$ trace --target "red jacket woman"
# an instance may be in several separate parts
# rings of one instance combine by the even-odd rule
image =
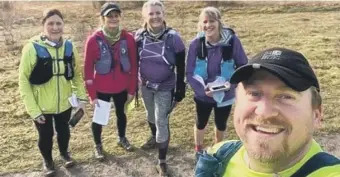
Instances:
[[[126,89],[129,95],[134,95],[136,90],[137,82],[137,75],[136,52],[136,47],[134,39],[132,35],[123,29],[121,32],[120,39],[125,39],[127,42],[129,61],[131,64],[131,69],[128,73],[123,71],[120,64],[115,64],[120,62],[120,51],[122,50],[120,47],[121,40],[117,41],[114,45],[110,46],[113,53],[113,67],[109,74],[100,74],[96,73],[95,68],[95,64],[100,57],[100,51],[95,37],[99,37],[105,39],[104,34],[102,30],[97,31],[89,37],[86,44],[85,55],[85,79],[88,92],[90,99],[93,101],[97,99],[97,92],[110,93],[118,93]],[[93,83],[94,84],[90,84],[92,79]]]
[[[118,5],[114,3],[105,3],[101,9],[101,17],[102,27],[91,35],[87,40],[85,48],[85,63],[84,67],[86,88],[87,88],[90,99],[93,105],[99,105],[98,99],[109,102],[112,97],[115,106],[119,139],[118,144],[127,150],[132,149],[130,144],[125,136],[126,124],[126,116],[124,110],[125,105],[132,101],[137,87],[137,67],[136,48],[135,41],[132,35],[120,27],[119,23],[121,19],[121,11]],[[102,125],[94,122],[92,124],[92,128],[94,139],[96,145],[95,156],[98,160],[102,160],[104,157],[101,139]]]

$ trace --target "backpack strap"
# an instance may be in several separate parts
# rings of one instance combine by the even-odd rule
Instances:
[[[146,29],[142,28],[140,29],[139,29],[136,31],[134,36],[136,43],[141,42],[139,41],[143,40],[144,34],[148,31]]]
[[[242,145],[242,142],[240,141],[234,141],[226,143],[220,147],[218,151],[214,154],[215,157],[220,160],[219,166],[215,175],[216,176],[221,177],[224,172],[226,168],[228,163],[233,156],[239,149]]]
[[[222,49],[222,57],[224,61],[231,60],[233,55],[233,43],[234,41],[232,37],[230,41],[229,40],[229,45],[227,46],[223,46]]]
[[[233,50],[234,38],[235,32],[230,28],[226,28],[227,33],[224,33],[223,35],[225,39],[226,37],[226,40],[228,44],[228,45],[222,47],[222,57],[224,61],[232,59],[233,54]]]
[[[203,153],[199,153],[198,160],[195,169],[195,177],[221,177],[224,172],[226,168],[228,163],[233,156],[239,149],[242,145],[242,141],[231,141],[224,144],[218,149],[216,153],[212,154],[210,154],[205,151]]]
[[[39,59],[51,59],[51,56],[46,47],[40,45],[34,42],[33,41],[33,45],[36,51],[38,58]]]
[[[143,45],[142,43],[144,42],[142,42],[144,38],[145,33],[147,32],[145,28],[140,28],[142,29],[138,29],[135,33],[134,37],[136,44],[137,59],[137,63],[139,64],[140,58],[140,53],[142,50],[144,46],[141,45]]]
[[[64,48],[65,52],[64,50],[65,54],[63,54],[67,57],[71,57],[73,52],[73,45],[71,41],[67,40],[65,42],[65,50]]]
[[[67,80],[71,80],[74,76],[74,69],[72,61],[73,61],[73,45],[71,41],[69,40],[67,40],[65,41],[64,56],[65,71],[64,75]]]
[[[113,55],[114,57],[112,50],[111,51],[110,46],[106,40],[98,35],[94,36],[96,37],[96,40],[99,48],[100,54],[100,56],[107,52],[109,53],[111,59],[112,57],[113,59]],[[108,60],[110,61],[110,68],[113,68],[113,64],[112,59]],[[101,60],[101,57],[100,58]]]
[[[128,54],[128,47],[127,40],[124,38],[122,38],[120,42],[120,61],[122,68],[124,72],[129,72],[131,68],[131,67]]]
[[[166,47],[164,53],[165,51],[166,56],[165,59],[167,60],[167,64],[171,67],[172,70],[174,70],[176,64],[175,53],[175,39],[174,35],[176,35],[176,31],[169,27],[168,26],[164,33],[161,37],[163,39],[165,47]],[[168,58],[169,57],[171,58]]]
[[[166,28],[163,33],[158,39],[163,39],[165,41],[170,34],[170,38],[171,37],[173,37],[171,35],[174,35],[176,33],[175,30],[174,30],[170,27],[166,27]]]
[[[205,60],[207,56],[207,48],[205,44],[206,40],[205,37],[203,37],[199,38],[199,40],[197,50],[197,58],[201,60]]]
[[[337,158],[325,152],[320,152],[316,154],[305,163],[298,171],[294,173],[291,177],[305,177],[321,168],[329,166],[339,165],[340,163],[340,159]]]

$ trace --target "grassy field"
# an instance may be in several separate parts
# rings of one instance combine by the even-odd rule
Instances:
[[[302,52],[308,58],[320,80],[324,107],[324,125],[317,135],[318,136],[340,132],[340,61],[340,4],[333,3],[329,4],[301,4],[289,5],[280,3],[266,4],[250,4],[221,3],[219,7],[222,11],[224,23],[233,28],[237,33],[249,58],[257,52],[265,48],[281,46],[294,49]],[[70,37],[76,42],[78,49],[82,52],[83,43],[90,31],[98,26],[98,10],[94,9],[90,2],[14,2],[11,10],[1,9],[2,17],[0,21],[0,39],[6,37],[5,41],[0,42],[0,153],[0,173],[34,170],[40,168],[41,160],[37,145],[37,134],[32,122],[26,113],[18,92],[18,70],[21,49],[26,40],[41,31],[40,19],[44,8],[49,7],[58,7],[65,15],[66,27],[65,36]],[[183,102],[179,104],[172,115],[170,120],[172,135],[171,145],[173,150],[184,150],[191,151],[193,146],[193,128],[195,117],[195,109],[192,98],[192,92],[190,88]],[[167,24],[178,30],[187,45],[196,34],[196,26],[200,9],[204,7],[204,3],[166,2],[166,18]],[[93,158],[93,142],[90,128],[91,122],[92,108],[88,105],[89,118],[81,121],[72,131],[70,150],[77,161],[82,162],[91,162]],[[128,113],[127,137],[134,146],[140,147],[150,134],[146,121],[145,110],[141,107]],[[127,153],[116,145],[117,135],[115,116],[112,111],[112,119],[110,123],[103,131],[103,140],[106,151],[113,155],[121,155]],[[142,23],[140,7],[132,8],[126,5],[124,12],[123,25],[129,30],[134,30],[140,27]],[[213,124],[211,120],[207,128],[205,143],[208,147],[213,141]],[[228,139],[237,138],[230,119],[228,123]],[[57,146],[55,142],[53,154],[57,155]],[[10,29],[8,24],[14,24]]]

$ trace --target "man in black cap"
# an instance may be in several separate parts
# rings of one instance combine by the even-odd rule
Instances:
[[[283,177],[331,177],[340,176],[340,161],[335,157],[322,151],[321,147],[313,138],[313,133],[320,125],[322,117],[322,102],[318,80],[307,60],[301,53],[291,50],[283,48],[273,48],[262,51],[258,54],[247,64],[237,69],[232,76],[230,82],[237,85],[234,115],[234,123],[235,129],[241,141],[227,141],[216,145],[200,156],[196,167],[195,176],[200,177],[208,176],[212,175],[233,177],[237,176],[258,177],[278,176]]]

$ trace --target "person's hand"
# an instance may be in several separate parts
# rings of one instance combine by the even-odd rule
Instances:
[[[176,89],[175,96],[174,94],[175,100],[176,102],[180,102],[185,98],[186,88],[186,84],[184,83],[177,83],[176,85]]]
[[[231,85],[229,81],[226,81],[224,85],[225,85],[226,88],[230,89],[231,87]]]
[[[37,117],[33,120],[36,122],[40,124],[45,124],[46,119],[45,119],[44,115],[41,115]]]
[[[213,95],[212,96],[212,91],[206,90],[205,93],[208,97],[212,97]]]
[[[87,115],[86,106],[86,102],[80,101],[78,107],[78,108],[83,110],[84,112],[85,117],[89,117]]]
[[[142,80],[139,76],[138,78],[138,87],[140,88],[142,85]]]
[[[86,109],[86,107],[85,102],[80,101],[78,107],[84,110]]]
[[[130,104],[132,101],[134,97],[134,95],[128,94],[127,97],[126,105]]]
[[[94,107],[96,104],[99,108],[100,106],[98,100],[99,99],[94,99],[94,101],[93,99],[91,103]]]
[[[124,111],[127,112],[128,105],[131,103],[134,98],[134,95],[128,94],[127,98],[127,102],[126,100],[124,107]]]

